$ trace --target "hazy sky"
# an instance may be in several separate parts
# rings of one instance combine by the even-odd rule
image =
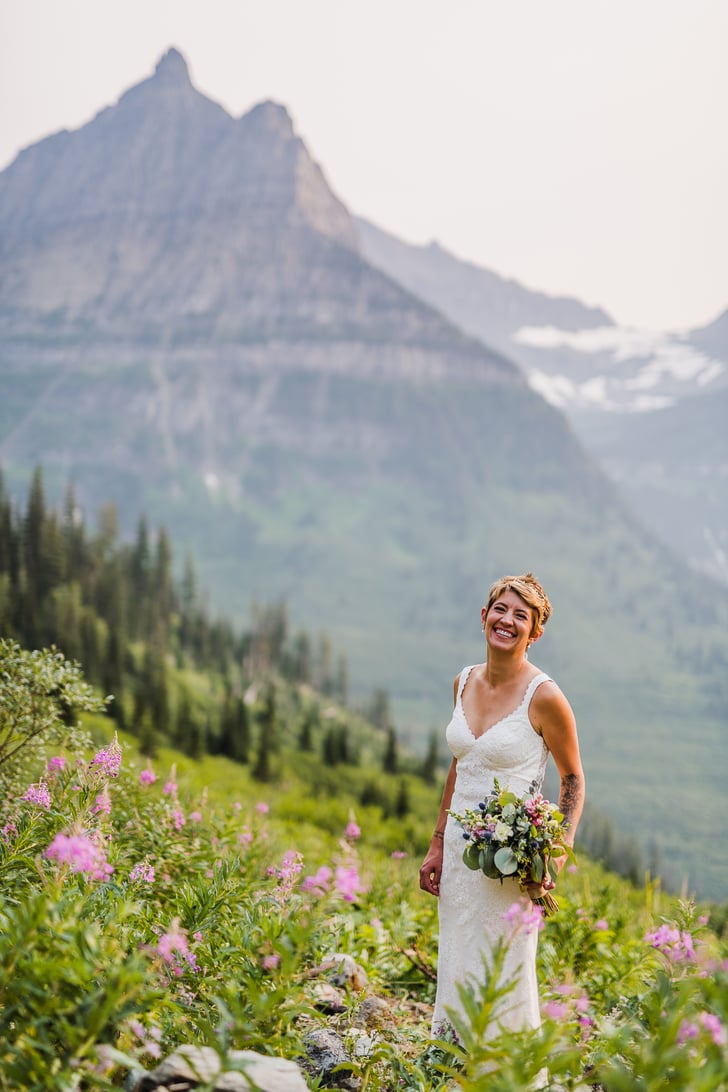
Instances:
[[[20,149],[61,128],[76,128],[152,71],[161,54],[173,44],[186,56],[195,86],[238,116],[266,97],[282,102],[331,184],[349,208],[413,243],[436,240],[459,255],[548,292],[570,294],[606,308],[620,323],[676,330],[709,322],[728,306],[728,0],[0,0],[0,170]]]

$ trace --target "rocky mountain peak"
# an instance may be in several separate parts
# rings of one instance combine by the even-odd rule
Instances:
[[[176,48],[172,47],[161,57],[155,68],[155,77],[167,83],[191,83],[188,66],[184,57]]]
[[[293,122],[291,117],[285,106],[270,100],[265,100],[255,106],[241,119],[250,130],[261,136],[283,140],[289,140],[295,137]]]

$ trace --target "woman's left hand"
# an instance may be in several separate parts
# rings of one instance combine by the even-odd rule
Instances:
[[[553,892],[556,885],[549,875],[540,883],[534,881],[524,884],[523,888],[533,902],[542,898],[546,895]]]

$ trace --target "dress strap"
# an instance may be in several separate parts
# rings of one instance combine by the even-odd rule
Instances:
[[[460,673],[456,704],[461,703],[462,693],[470,673],[475,665],[471,665],[462,669]]]
[[[531,679],[524,696],[523,703],[527,710],[535,691],[540,684],[546,681],[552,681],[550,676],[544,672],[540,672]]]

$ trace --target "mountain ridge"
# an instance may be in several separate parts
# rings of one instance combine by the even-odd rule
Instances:
[[[724,403],[728,380],[728,311],[704,328],[677,335],[622,329],[601,311],[534,293],[487,270],[462,261],[439,247],[414,247],[360,219],[356,222],[364,255],[473,336],[491,344],[519,364],[533,389],[566,413],[580,439],[620,490],[638,518],[697,572],[728,584],[728,460],[716,411]],[[673,449],[687,445],[690,457],[678,463]]]

